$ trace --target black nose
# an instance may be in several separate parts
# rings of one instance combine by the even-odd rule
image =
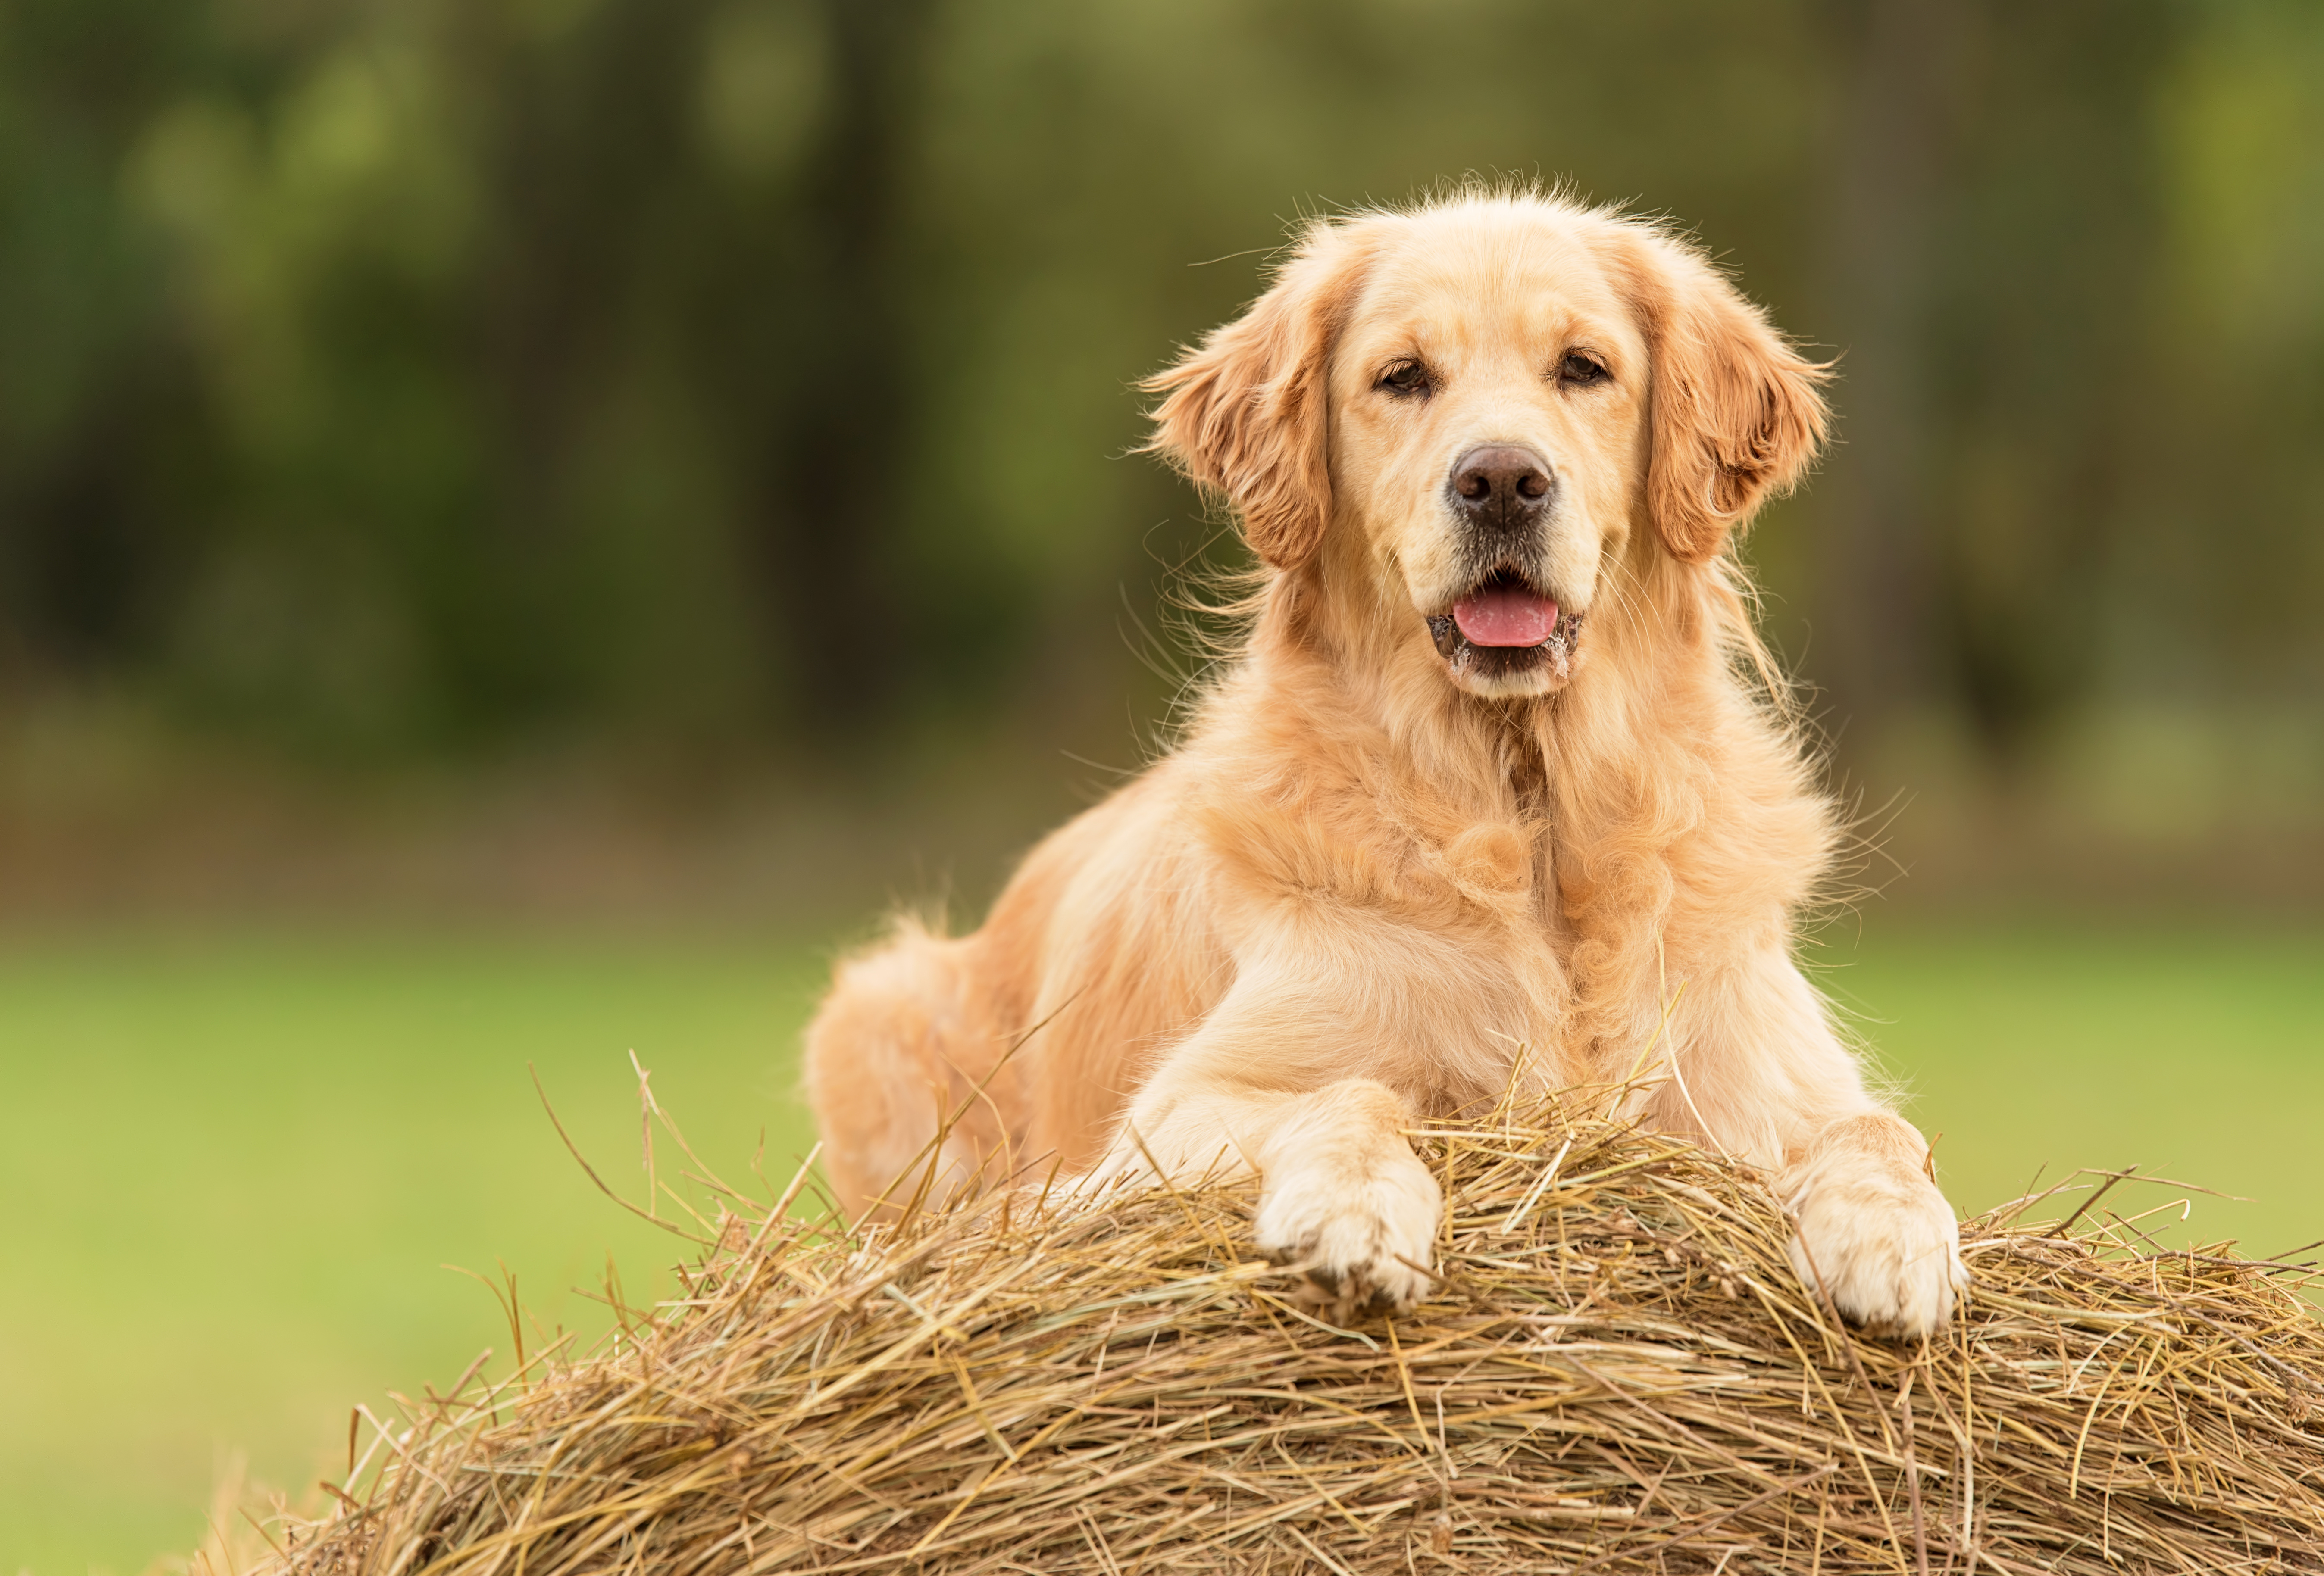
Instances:
[[[1476,524],[1510,528],[1528,523],[1544,510],[1555,484],[1545,463],[1530,449],[1513,446],[1485,446],[1470,451],[1456,463],[1450,481],[1453,503],[1462,515]]]

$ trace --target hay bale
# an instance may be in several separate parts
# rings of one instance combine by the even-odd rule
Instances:
[[[513,1379],[421,1407],[329,1518],[295,1526],[273,1572],[573,1576],[585,1571],[1333,1572],[1558,1571],[2324,1571],[2324,1329],[2301,1297],[2313,1273],[2210,1252],[2151,1252],[2119,1221],[2070,1236],[1989,1217],[1966,1233],[1975,1287],[1942,1339],[1901,1347],[1850,1332],[1785,1267],[1782,1214],[1752,1175],[1681,1143],[1549,1109],[1422,1131],[1417,1147],[1446,1183],[1442,1288],[1409,1316],[1350,1332],[1321,1326],[1285,1299],[1281,1271],[1250,1260],[1246,1185],[1119,1195],[1100,1210],[933,1212],[866,1239],[770,1213],[728,1216],[677,1300],[584,1357],[540,1356]]]

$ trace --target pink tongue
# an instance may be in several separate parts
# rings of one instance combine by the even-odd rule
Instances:
[[[1529,591],[1512,586],[1493,586],[1458,602],[1452,612],[1459,630],[1472,644],[1481,647],[1533,647],[1545,642],[1553,634],[1558,615],[1557,604]]]

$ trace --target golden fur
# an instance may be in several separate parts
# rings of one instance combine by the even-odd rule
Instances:
[[[1929,1175],[1925,1143],[1875,1096],[1791,954],[1793,918],[1828,867],[1837,832],[1794,733],[1749,671],[1766,672],[1729,542],[1764,499],[1798,478],[1824,434],[1821,378],[1693,249],[1656,226],[1545,196],[1469,193],[1412,208],[1313,222],[1264,297],[1157,377],[1154,447],[1232,505],[1266,575],[1244,650],[1201,699],[1174,753],[1037,847],[976,934],[948,939],[908,922],[882,947],[846,962],[807,1037],[807,1081],[844,1203],[869,1211],[957,1110],[939,1160],[945,1188],[1061,1166],[1090,1187],[1131,1174],[1256,1170],[1260,1248],[1305,1268],[1313,1298],[1342,1318],[1423,1295],[1442,1201],[1399,1129],[1497,1095],[1513,1076],[1543,1088],[1618,1083],[1642,1070],[1636,1114],[1765,1167],[1797,1215],[1794,1261],[1868,1324],[1918,1334],[1947,1318],[1961,1275],[1953,1213]],[[1555,502],[1514,566],[1582,623],[1556,658],[1501,673],[1441,655],[1429,630],[1473,579],[1445,477],[1479,444],[1524,444],[1554,473]],[[1425,398],[1389,387],[1390,375],[1428,380]]]

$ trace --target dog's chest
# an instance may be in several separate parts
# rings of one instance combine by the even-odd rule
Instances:
[[[1558,843],[1548,823],[1489,821],[1471,825],[1452,835],[1423,861],[1445,874],[1475,922],[1479,942],[1523,953],[1543,952],[1563,970],[1577,939],[1561,898]]]

